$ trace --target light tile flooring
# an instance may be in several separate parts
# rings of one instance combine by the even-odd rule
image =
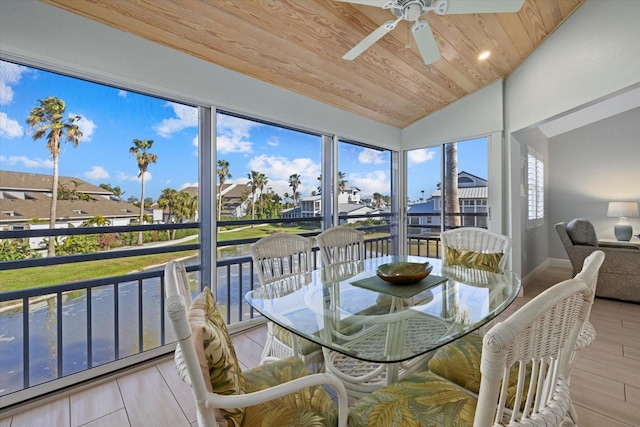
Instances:
[[[6,417],[0,416],[0,427],[47,426],[65,427],[86,426],[95,427],[110,426],[168,426],[175,427],[196,425],[196,411],[190,388],[180,381],[175,371],[172,358],[168,357],[115,378],[93,383],[89,387],[49,399],[38,405],[26,405],[25,410]],[[600,299],[596,299],[590,318],[597,331],[597,339],[590,347],[580,352],[572,374],[572,396],[578,412],[581,427],[640,427],[640,305]],[[257,365],[266,336],[266,327],[259,327],[234,336],[234,344],[243,369]],[[549,267],[526,287],[524,297],[518,298],[503,315],[509,315],[542,290],[570,276],[570,271],[564,268]]]

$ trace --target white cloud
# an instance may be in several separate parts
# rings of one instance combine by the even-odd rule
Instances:
[[[253,144],[249,139],[251,129],[262,125],[259,123],[227,115],[219,114],[217,117],[217,127],[218,131],[217,138],[217,151],[222,154],[237,152],[242,153],[251,153]]]
[[[197,157],[199,154],[198,148],[199,146],[199,138],[197,134],[193,139],[192,141],[192,145],[197,148],[196,149],[192,151],[193,155]]]
[[[97,126],[93,121],[85,117],[81,114],[73,113],[69,113],[69,116],[80,116],[81,118],[76,122],[75,122],[78,126],[83,135],[80,142],[87,142],[91,141],[92,136],[94,132],[94,130]]]
[[[385,195],[389,195],[390,187],[390,180],[388,174],[382,170],[377,170],[364,174],[348,174],[348,183],[360,189],[361,196],[369,196],[377,192]]]
[[[128,97],[127,96],[127,91],[123,90],[119,90],[118,92],[118,96],[124,98]]]
[[[176,103],[168,102],[166,105],[172,108],[176,117],[162,120],[160,123],[154,126],[154,130],[162,137],[169,138],[174,133],[189,127],[198,127],[198,108]]]
[[[194,182],[192,183],[186,182],[181,185],[179,190],[182,190],[186,188],[193,187],[198,187],[198,182]]]
[[[6,113],[0,111],[0,136],[8,138],[15,138],[23,136],[24,132],[22,127],[18,121],[9,118]]]
[[[26,67],[3,61],[0,61],[0,105],[4,105],[8,104],[13,100],[14,92],[11,85],[18,84],[23,74],[28,73],[29,69]]]
[[[270,146],[275,147],[279,146],[280,144],[279,138],[275,136],[273,136],[267,140],[267,144]]]
[[[383,156],[383,152],[367,148],[364,148],[358,155],[358,161],[363,164],[381,164],[385,162]]]
[[[40,168],[53,169],[53,160],[49,159],[44,160],[42,159],[31,159],[25,156],[12,156],[8,157],[0,156],[0,162],[5,163],[11,166],[21,163],[24,167],[29,168]]]
[[[427,149],[418,149],[416,150],[412,150],[408,151],[408,162],[411,166],[411,164],[420,164],[434,159],[436,155],[436,151]]]
[[[292,189],[289,185],[289,176],[293,174],[300,174],[301,186],[297,189],[301,194],[306,195],[317,188],[318,184],[317,178],[321,172],[321,165],[308,158],[301,158],[291,159],[276,156],[260,155],[250,160],[248,167],[251,170],[255,170],[265,174],[269,180],[268,185],[277,193],[282,194],[285,192],[291,193]],[[240,180],[235,181],[240,183]]]
[[[84,176],[89,179],[91,180],[95,180],[108,179],[110,176],[107,170],[102,167],[103,166],[93,166],[91,170],[89,171],[84,172]]]
[[[140,182],[141,180],[138,176],[138,174],[132,175],[127,174],[121,171],[117,171],[117,180],[120,181],[133,181]],[[150,174],[148,171],[144,173],[144,177],[145,183],[151,181],[152,177],[151,172]]]

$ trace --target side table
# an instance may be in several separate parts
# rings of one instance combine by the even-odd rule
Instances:
[[[598,244],[608,246],[614,245],[619,246],[625,246],[636,247],[640,249],[640,238],[633,235],[630,241],[619,241],[615,239],[611,238],[604,238],[598,239]]]

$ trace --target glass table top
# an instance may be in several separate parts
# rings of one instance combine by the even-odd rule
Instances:
[[[268,319],[299,336],[312,341],[324,347],[358,359],[373,362],[391,363],[405,361],[433,350],[481,327],[506,309],[520,292],[520,278],[513,272],[494,273],[457,266],[443,266],[440,259],[417,257],[384,256],[363,261],[334,266],[287,278],[256,289],[244,295],[247,302]],[[390,284],[377,277],[376,270],[379,265],[398,261],[407,262],[428,262],[434,267],[429,276],[416,284],[404,285]]]

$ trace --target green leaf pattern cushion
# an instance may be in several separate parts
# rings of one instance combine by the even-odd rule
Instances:
[[[485,253],[477,252],[465,249],[458,249],[445,246],[444,249],[445,253],[444,260],[444,265],[449,266],[458,265],[469,268],[473,268],[496,273],[501,271],[499,265],[504,253]]]
[[[458,385],[466,389],[475,394],[479,393],[481,378],[480,366],[482,353],[482,337],[474,334],[469,334],[437,350],[428,363],[429,371]],[[511,368],[509,386],[507,392],[507,399],[506,406],[512,409],[517,390],[518,363]],[[531,370],[531,366],[527,365],[525,373],[530,374]],[[528,379],[525,383],[525,397],[529,384]]]
[[[284,328],[278,325],[274,324],[273,328],[274,336],[280,341],[290,347],[293,345],[291,332]],[[321,349],[321,346],[309,340],[302,338],[298,338],[299,352],[303,355],[308,355],[316,351]]]
[[[189,310],[188,318],[192,333],[192,337],[202,372],[204,377],[211,380],[205,382],[208,391],[224,395],[244,394],[245,382],[225,322],[219,313],[215,299],[210,289],[206,287],[193,302]],[[216,418],[219,424],[223,427],[229,426],[238,427],[243,424],[244,408],[216,410]]]
[[[330,397],[322,386],[314,386],[288,395],[284,397],[246,408],[243,425],[253,427],[290,426],[320,427],[337,425],[337,411]],[[307,375],[308,370],[303,361],[297,357],[291,357],[282,360],[266,363],[244,373],[247,393],[262,390]]]
[[[356,427],[399,427],[410,426],[469,427],[473,425],[477,402],[473,396],[456,385],[428,372],[413,375],[399,382],[378,390],[359,400],[349,408],[349,426]]]

